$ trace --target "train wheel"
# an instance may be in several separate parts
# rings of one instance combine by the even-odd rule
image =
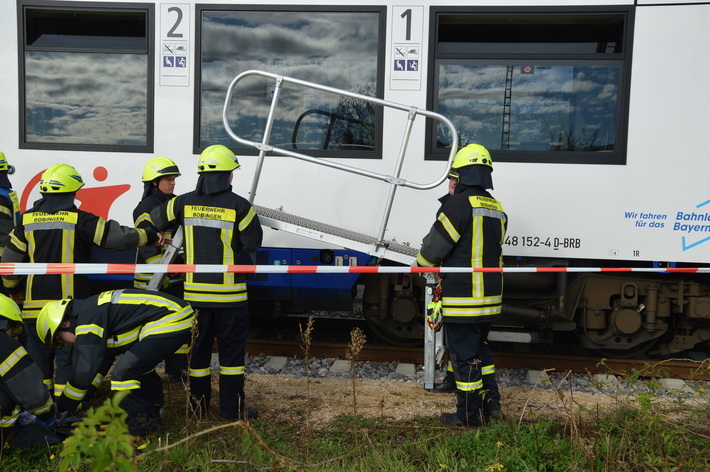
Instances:
[[[423,335],[417,338],[410,337],[413,327],[408,324],[403,325],[398,323],[389,322],[384,325],[381,323],[367,319],[368,326],[380,340],[388,344],[401,347],[417,347],[423,345]],[[407,333],[407,335],[401,335],[397,333]],[[422,329],[420,328],[415,331],[418,332]]]

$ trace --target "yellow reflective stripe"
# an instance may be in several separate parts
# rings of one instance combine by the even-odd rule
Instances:
[[[168,203],[166,207],[166,214],[168,222],[175,220],[174,206],[175,200],[176,199],[171,199]]]
[[[479,389],[481,389],[483,384],[481,380],[474,382],[464,382],[456,381],[457,388],[460,390],[465,391],[473,391]]]
[[[0,376],[5,376],[22,358],[28,354],[24,347],[20,346],[15,350],[0,364]]]
[[[460,317],[483,316],[501,314],[501,306],[489,307],[485,307],[473,308],[475,307],[454,309],[444,306],[443,315],[449,317],[455,317],[460,316]]]
[[[222,284],[210,284],[198,283],[186,281],[184,285],[184,300],[189,301],[217,302],[224,303],[245,301],[248,299],[246,283],[239,283],[226,285]]]
[[[222,375],[244,375],[245,371],[245,367],[243,366],[231,367],[224,366],[220,366],[219,369],[219,374]]]
[[[483,217],[474,217],[472,225],[472,243],[471,267],[481,267],[483,264],[483,243],[484,239],[483,232]],[[484,292],[483,273],[473,272],[471,275],[472,280],[473,294],[474,297],[482,297]]]
[[[116,348],[128,345],[138,340],[140,332],[141,326],[138,326],[127,332],[115,335],[107,340],[107,348]]]
[[[100,373],[97,373],[92,382],[91,385],[95,387],[96,388],[98,388],[104,377],[105,376]]]
[[[421,266],[430,267],[434,267],[434,264],[425,259],[421,252],[417,254],[416,259],[417,263]]]
[[[210,368],[208,367],[206,368],[200,369],[196,369],[190,368],[189,371],[189,375],[192,377],[205,377],[210,375]]]
[[[246,292],[242,294],[223,295],[219,294],[189,293],[185,288],[184,297],[185,300],[191,302],[204,302],[227,303],[243,302],[248,300]]]
[[[252,221],[256,215],[256,211],[251,206],[247,214],[239,223],[238,227],[239,231],[242,231],[249,226],[249,225]]]
[[[103,337],[104,333],[104,328],[98,325],[94,324],[87,325],[82,325],[78,326],[75,330],[75,336],[85,335],[89,334],[93,334],[101,338]]]
[[[111,380],[111,390],[120,391],[127,390],[140,389],[140,381],[136,380],[131,380],[119,381]]]
[[[96,245],[100,245],[104,235],[105,229],[107,222],[104,218],[100,217],[99,218],[96,225],[95,232],[93,237],[93,241]]]
[[[54,389],[53,387],[55,397],[59,397],[62,393],[64,390],[66,386],[65,384],[54,384]]]
[[[43,379],[43,384],[47,387],[50,392],[52,389],[53,382],[52,379],[45,379],[47,378]]]
[[[148,323],[144,326],[140,333],[139,339],[144,339],[149,336],[169,333],[189,329],[191,329],[193,322],[193,317],[177,322],[162,322],[163,319]]]
[[[179,349],[175,351],[175,354],[187,354],[189,346],[187,344],[183,344]]]
[[[139,240],[137,246],[141,247],[146,245],[148,241],[148,234],[146,230],[141,228],[136,228],[136,230],[138,234]]]
[[[149,213],[146,212],[138,216],[133,225],[137,227],[140,223],[145,222],[143,221],[148,222],[152,224]]]
[[[439,215],[437,219],[441,223],[451,239],[456,243],[460,239],[460,235],[454,226],[450,221],[446,215],[442,211]]]
[[[27,243],[20,241],[17,237],[13,231],[10,235],[10,240],[13,245],[17,247],[20,251],[25,252],[27,251]]]
[[[14,410],[9,415],[1,416],[0,419],[0,428],[12,427],[15,423],[21,412],[19,406],[15,406]]]
[[[87,389],[80,389],[74,386],[67,382],[62,394],[73,400],[80,401],[86,396]]]
[[[34,414],[39,415],[46,413],[50,411],[53,405],[53,401],[50,395],[48,398],[46,402],[41,406],[30,411]]]
[[[39,299],[26,299],[23,303],[23,311],[39,311],[48,303],[55,300]]]
[[[22,278],[18,276],[18,278],[13,279],[5,277],[2,277],[3,284],[8,288],[14,288],[18,286],[19,286],[22,281]]]
[[[491,364],[493,365],[483,366],[481,369],[482,376],[483,375],[489,375],[495,373],[495,365]]]
[[[498,296],[480,297],[443,297],[442,300],[445,306],[455,306],[474,305],[491,304],[502,303],[502,295],[496,295]]]

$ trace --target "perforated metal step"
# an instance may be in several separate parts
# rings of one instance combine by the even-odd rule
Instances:
[[[375,237],[301,217],[281,211],[260,206],[253,205],[262,225],[302,236],[359,251],[378,257],[410,265],[414,262],[419,248],[392,242],[385,241],[380,244]]]

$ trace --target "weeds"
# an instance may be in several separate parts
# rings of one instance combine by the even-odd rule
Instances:
[[[366,340],[361,331],[353,330],[345,356],[350,362],[350,379],[342,380],[344,388],[351,387],[352,414],[337,416],[331,423],[314,427],[310,354],[313,319],[300,333],[306,362],[305,413],[285,416],[278,422],[265,417],[255,421],[207,426],[208,420],[196,421],[182,395],[167,395],[167,418],[179,418],[184,411],[185,424],[169,424],[167,433],[152,439],[153,449],[134,457],[131,439],[127,434],[118,395],[88,414],[84,427],[77,427],[57,459],[55,449],[40,448],[28,452],[11,450],[2,457],[2,471],[68,470],[130,470],[166,472],[232,470],[273,470],[334,472],[358,470],[420,471],[549,471],[634,472],[639,470],[680,471],[710,470],[710,404],[695,402],[691,408],[683,396],[666,401],[659,396],[660,381],[645,381],[646,390],[633,387],[646,372],[641,370],[621,378],[630,390],[599,388],[610,401],[611,407],[585,407],[580,401],[568,372],[554,381],[543,375],[523,400],[522,411],[508,420],[489,422],[486,427],[475,430],[442,427],[433,416],[416,416],[400,422],[388,417],[384,400],[380,400],[374,419],[360,415],[357,394],[357,359]],[[553,407],[561,416],[550,417]],[[546,398],[538,399],[544,386]],[[292,398],[305,398],[293,391]]]
[[[310,389],[311,385],[310,368],[310,350],[312,339],[312,334],[314,326],[314,320],[313,316],[309,316],[305,332],[299,324],[299,326],[301,337],[303,344],[302,348],[304,352],[305,364],[305,373],[307,381],[306,388],[306,427],[308,440],[306,446],[306,460],[310,460],[310,445],[312,436],[311,425],[311,412]]]

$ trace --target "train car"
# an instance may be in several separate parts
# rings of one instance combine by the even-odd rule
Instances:
[[[475,142],[488,147],[494,160],[494,193],[510,217],[504,249],[507,267],[573,267],[695,268],[710,264],[710,193],[704,186],[708,170],[704,117],[710,105],[705,83],[710,67],[710,2],[665,0],[489,0],[465,2],[433,0],[333,2],[317,0],[176,2],[11,0],[0,5],[2,47],[0,147],[16,170],[11,178],[24,210],[38,198],[38,178],[49,165],[62,162],[75,166],[87,183],[77,196],[82,208],[127,224],[143,190],[140,177],[143,164],[154,156],[170,156],[181,168],[176,193],[194,189],[197,156],[208,144],[225,144],[239,155],[241,166],[234,179],[235,190],[257,205],[266,230],[264,247],[256,255],[257,265],[409,265],[435,217],[451,157],[458,147]],[[649,273],[506,273],[504,318],[496,329],[500,340],[548,344],[571,338],[580,346],[616,356],[650,352],[666,355],[707,348],[710,337],[710,280],[702,273],[665,272]],[[426,279],[407,272],[396,274],[261,274],[249,281],[257,317],[315,309],[349,309],[360,300],[365,317],[383,339],[400,346],[423,342]]]

